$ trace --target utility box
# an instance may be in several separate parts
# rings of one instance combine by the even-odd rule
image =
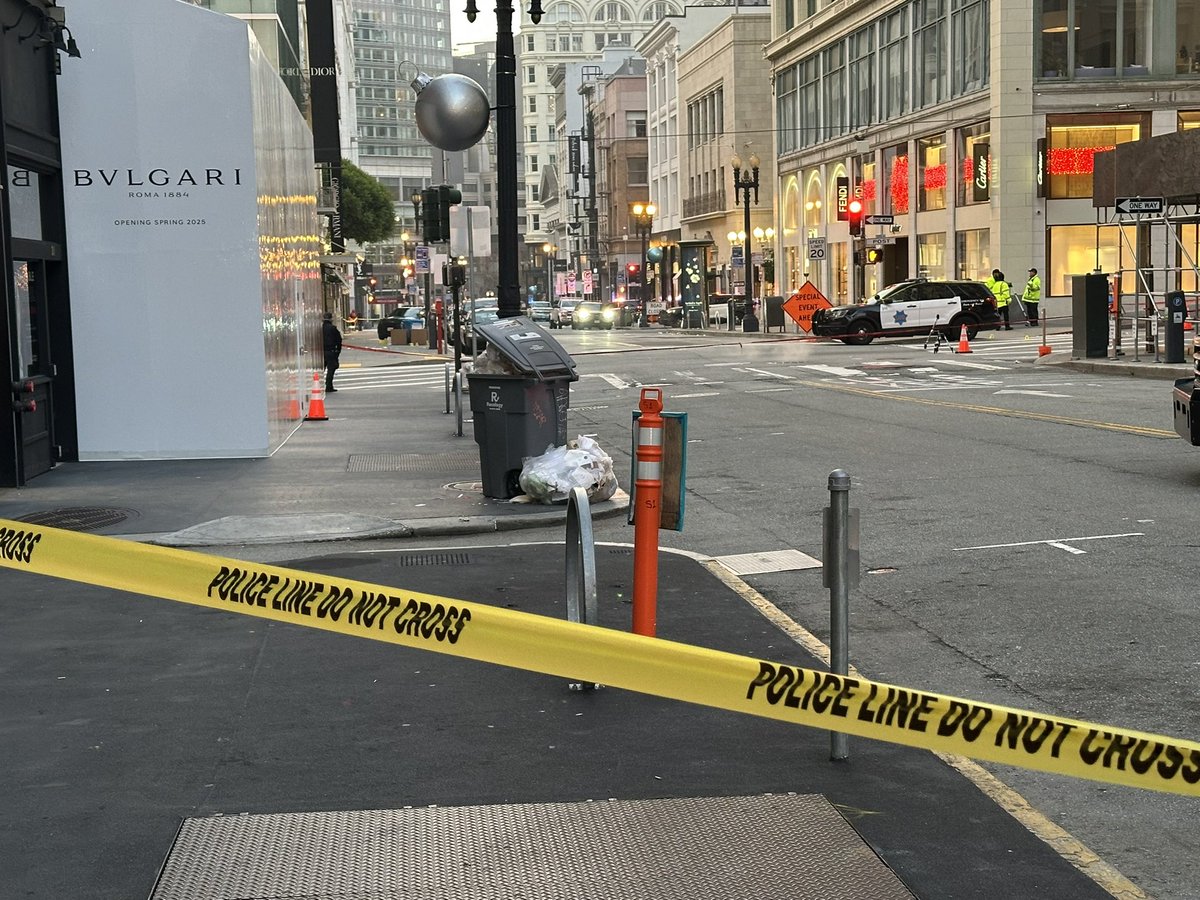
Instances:
[[[1073,337],[1072,359],[1107,357],[1109,303],[1109,278],[1103,274],[1072,275],[1072,315]]]
[[[469,373],[468,382],[475,440],[479,448],[483,491],[486,496],[497,499],[508,499],[520,493],[519,477],[525,458],[544,454],[549,447],[566,445],[567,439],[567,413],[569,405],[569,384],[578,378],[573,359],[555,338],[527,317],[518,316],[476,326],[476,331],[509,365],[513,374]]]

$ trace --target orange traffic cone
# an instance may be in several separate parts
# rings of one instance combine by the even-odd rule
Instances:
[[[960,329],[960,336],[958,346],[955,352],[961,354],[974,352],[970,349],[967,327],[964,323]]]
[[[289,376],[287,390],[288,398],[285,419],[291,423],[302,418],[302,413],[299,395],[298,381],[298,377],[294,372]]]
[[[313,378],[313,382],[312,395],[309,406],[308,413],[305,418],[306,421],[324,421],[328,419],[325,408],[323,392],[321,387],[320,378],[320,373],[314,373]]]

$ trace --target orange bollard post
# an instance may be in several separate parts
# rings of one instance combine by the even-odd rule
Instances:
[[[637,421],[638,433],[636,450],[634,527],[635,531],[632,633],[656,637],[656,616],[659,540],[658,534],[661,521],[663,439],[662,392],[657,388],[642,388],[639,406],[641,414]]]

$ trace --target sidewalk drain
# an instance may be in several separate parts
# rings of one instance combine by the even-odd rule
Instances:
[[[132,517],[136,518],[139,514],[131,509],[92,507],[63,508],[39,512],[21,517],[16,521],[73,531],[92,531],[119,524]]]
[[[478,465],[478,451],[473,449],[431,454],[376,453],[372,454],[349,454],[345,471],[354,473],[407,472],[433,472]]]

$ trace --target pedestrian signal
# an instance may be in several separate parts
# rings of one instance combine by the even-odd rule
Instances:
[[[879,248],[868,248],[866,252],[866,262],[869,264],[875,264],[883,261],[883,251]]]

